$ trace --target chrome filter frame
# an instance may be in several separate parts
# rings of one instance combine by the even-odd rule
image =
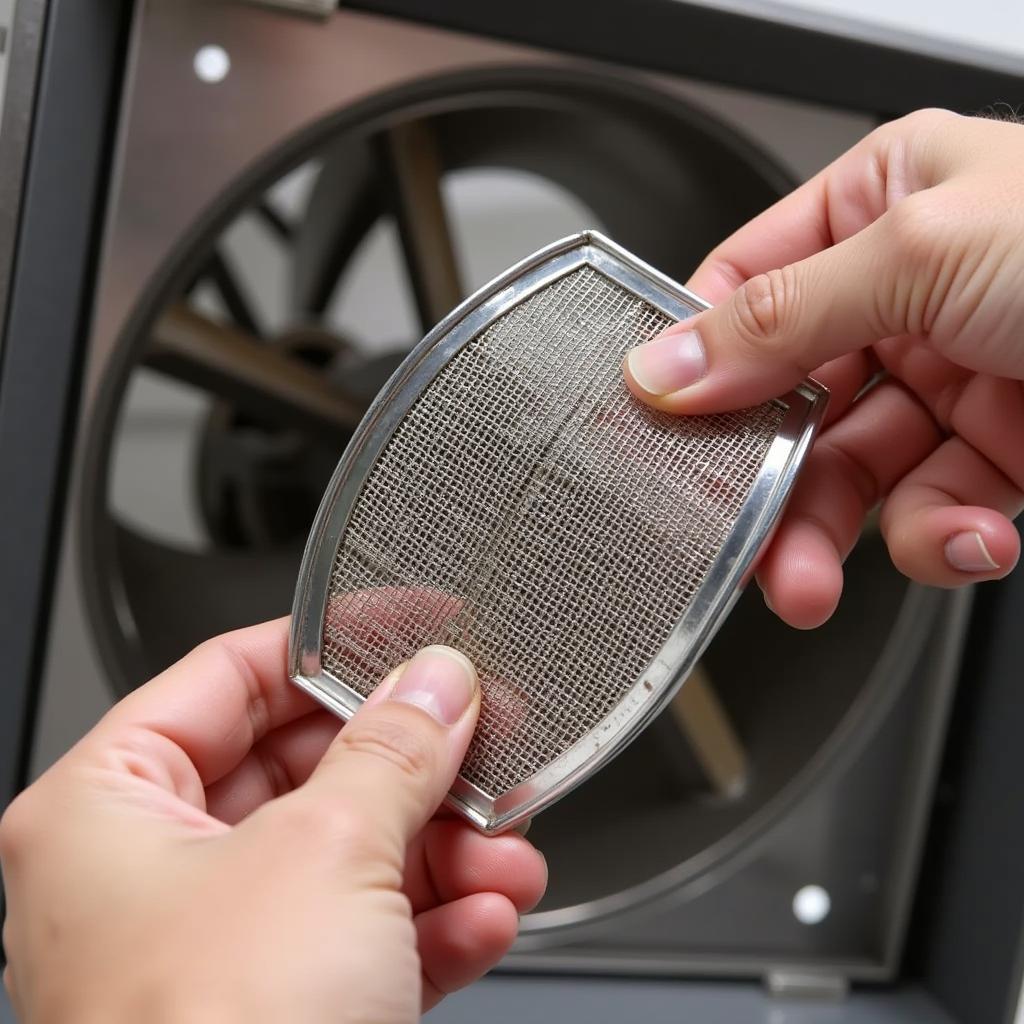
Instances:
[[[289,661],[292,681],[346,721],[354,714],[366,696],[324,667],[324,633],[336,559],[368,479],[410,411],[455,356],[520,304],[574,272],[589,268],[674,322],[708,309],[708,304],[596,232],[588,231],[552,244],[507,271],[451,312],[411,353],[373,403],[341,459],[319,509],[304,554],[293,609]],[[681,687],[746,583],[777,522],[825,411],[828,391],[810,379],[772,404],[779,412],[778,426],[728,533],[688,604],[652,660],[598,723],[527,778],[493,796],[460,774],[448,797],[449,804],[485,833],[506,831],[546,807],[590,776],[635,738]],[[435,635],[423,635],[421,646],[439,641]]]

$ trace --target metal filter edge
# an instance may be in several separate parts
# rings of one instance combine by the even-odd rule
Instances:
[[[539,290],[583,266],[589,266],[677,321],[710,308],[709,304],[595,231],[585,231],[551,244],[517,264],[464,301],[413,349],[372,403],[341,458],[324,495],[304,550],[293,607],[289,643],[289,672],[292,682],[345,721],[352,717],[365,698],[324,671],[320,658],[331,569],[351,512],[365,480],[405,415],[450,359],[498,318]],[[824,414],[829,392],[810,378],[793,391],[777,400],[787,411],[733,527],[693,599],[662,648],[629,691],[598,727],[528,780],[494,800],[460,776],[445,801],[483,831],[492,835],[510,829],[567,793],[634,739],[675,695],[725,619],[772,534]]]

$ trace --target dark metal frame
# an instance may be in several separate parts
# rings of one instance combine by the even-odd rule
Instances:
[[[1021,782],[1022,769],[1021,738],[1024,733],[1024,644],[1021,639],[1021,624],[1024,620],[1024,569],[1020,568],[1004,581],[979,588],[939,783],[907,957],[907,972],[918,975],[956,1019],[979,1024],[1011,1024],[1020,989],[1024,957],[1024,805]]]
[[[21,0],[14,32],[0,158],[0,488],[3,516],[0,532],[0,648],[5,654],[0,690],[0,806],[24,784],[64,505],[66,472],[109,182],[133,0]],[[998,59],[979,54],[944,55],[846,37],[670,0],[521,0],[512,6],[464,0],[353,0],[348,6],[725,84],[890,117],[921,106],[945,106],[968,111],[1024,102],[1024,76],[1000,69]],[[945,792],[935,818],[910,963],[952,1013],[978,1024],[1006,1024],[1016,1001],[1024,920],[1024,814],[1019,807],[1019,751],[1024,719],[1019,623],[1024,615],[1024,575],[982,593],[947,758]]]
[[[52,0],[48,2],[18,4],[34,17],[17,25],[12,42],[13,96],[9,96],[3,128],[26,145],[23,181],[0,193],[3,209],[0,225],[15,236],[7,287],[0,366],[0,494],[4,495],[0,540],[0,648],[5,654],[0,690],[0,799],[5,804],[25,782],[59,541],[67,464],[94,277],[101,238],[107,187],[112,175],[113,140],[128,37],[130,0]]]

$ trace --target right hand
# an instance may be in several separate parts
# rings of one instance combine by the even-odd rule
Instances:
[[[709,255],[689,283],[693,290],[718,305],[629,353],[626,380],[636,396],[655,408],[678,414],[704,414],[749,406],[783,393],[810,373],[833,392],[824,429],[812,453],[782,523],[757,575],[771,607],[794,627],[812,627],[829,618],[840,597],[843,561],[858,538],[866,513],[881,501],[881,528],[895,566],[915,580],[945,588],[1004,576],[1016,565],[1020,544],[1012,520],[1024,505],[1024,125],[925,110],[881,127],[807,183],[734,234]],[[881,382],[859,394],[881,370]]]

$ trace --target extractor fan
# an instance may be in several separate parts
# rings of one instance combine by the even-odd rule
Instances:
[[[246,5],[152,0],[141,14],[87,379],[73,489],[74,531],[61,578],[80,577],[86,620],[113,695],[124,694],[213,633],[288,612],[305,537],[330,474],[367,405],[411,347],[464,296],[540,246],[583,229],[597,229],[681,282],[715,243],[794,186],[787,164],[735,125],[769,116],[774,129],[798,139],[815,120],[799,107],[725,95],[717,110],[692,99],[701,90],[605,66],[347,12],[316,22]],[[778,622],[753,590],[743,597],[680,697],[623,756],[534,822],[532,835],[548,857],[552,884],[543,904],[523,920],[523,936],[507,967],[760,975],[808,965],[846,977],[885,977],[895,966],[921,833],[935,738],[942,727],[953,662],[939,658],[936,635],[958,629],[963,605],[911,587],[891,568],[878,534],[868,530],[850,559],[844,601],[829,625],[809,635]],[[810,886],[823,912],[812,922],[794,900]],[[48,687],[69,673],[55,640]]]

